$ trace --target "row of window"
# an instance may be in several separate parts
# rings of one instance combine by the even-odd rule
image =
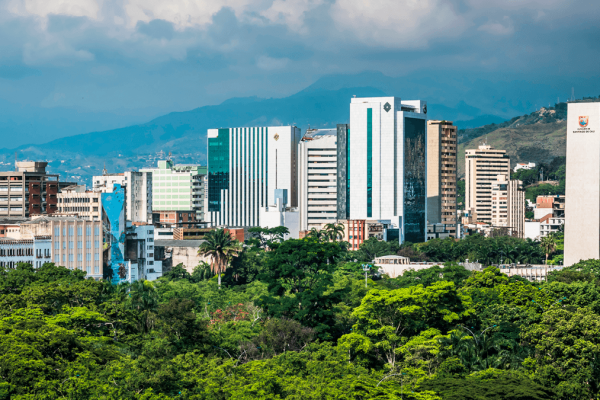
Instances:
[[[69,236],[74,236],[75,230],[75,226],[69,226],[67,231],[67,227],[62,227],[62,236],[67,236],[67,232]],[[61,231],[60,227],[54,227],[54,237],[61,237]],[[77,226],[77,236],[83,236],[83,226]],[[100,233],[100,227],[95,225],[94,230],[94,235],[99,237]],[[92,227],[87,225],[86,230],[86,236],[91,236],[92,232]]]
[[[68,254],[68,260],[67,258],[67,254],[63,254],[62,257],[62,262],[64,263],[68,261],[69,262],[74,262],[75,255],[73,254]],[[61,258],[59,254],[55,254],[54,259],[55,264],[57,264],[57,265],[61,262]],[[86,253],[85,261],[89,262],[92,261],[92,253]],[[77,254],[77,261],[82,263],[83,259],[83,255],[84,254],[81,253]],[[94,261],[100,261],[100,254],[98,253],[94,253]]]
[[[67,249],[67,242],[68,244],[68,249],[74,249],[74,245],[75,241],[71,240],[72,241],[68,241],[64,240],[61,242],[57,239],[54,243],[54,247],[56,251],[61,249],[61,244],[62,242],[62,249]],[[79,240],[78,242],[77,240],[77,249],[82,249],[83,247],[83,241]],[[98,249],[99,247],[100,249],[100,241],[98,240],[94,240],[94,248]],[[91,249],[91,240],[86,240],[86,249]]]
[[[0,256],[33,256],[33,248],[22,248],[12,249],[8,248],[10,249],[0,249]]]

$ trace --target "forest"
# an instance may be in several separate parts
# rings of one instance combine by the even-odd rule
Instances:
[[[468,271],[457,263],[467,257],[503,252],[540,261],[546,255],[539,243],[513,238],[470,238],[452,245],[448,240],[405,246],[369,240],[357,251],[348,251],[347,244],[327,235],[285,240],[275,232],[263,231],[245,245],[213,235],[198,251],[216,256],[213,265],[201,264],[190,273],[181,265],[174,267],[159,280],[114,284],[87,279],[84,272],[47,263],[37,270],[26,264],[0,271],[0,399],[414,399],[418,400],[461,399],[597,399],[600,395],[600,260],[588,260],[551,274],[546,282],[531,283],[520,277],[506,277],[493,265],[481,271]],[[371,268],[365,273],[362,267],[378,255],[407,253],[445,263],[392,279]],[[492,257],[478,259],[487,265],[498,262]]]

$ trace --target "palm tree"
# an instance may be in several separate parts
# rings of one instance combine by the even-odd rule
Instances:
[[[555,251],[556,247],[556,243],[554,238],[553,235],[549,234],[541,240],[540,245],[543,250],[544,250],[545,254],[545,260],[546,258],[545,264],[547,264],[549,254],[551,254]]]
[[[330,240],[335,241],[342,238],[344,233],[344,225],[339,223],[337,224],[333,223],[329,223],[325,225],[324,229],[326,232],[326,236],[328,236]]]
[[[219,290],[221,287],[221,275],[227,268],[232,259],[240,254],[242,250],[241,244],[236,240],[232,240],[230,235],[223,229],[217,229],[206,234],[204,238],[205,241],[199,246],[198,254],[205,257],[210,257],[212,263],[210,263],[212,272],[218,274],[218,282]]]
[[[141,331],[146,332],[150,331],[153,325],[152,314],[158,306],[159,301],[159,297],[157,292],[153,285],[150,281],[139,280],[130,285],[130,304],[133,309],[137,310],[140,314]]]
[[[306,236],[311,237],[318,240],[316,241],[321,241],[326,234],[324,231],[318,230],[317,229],[313,227]]]

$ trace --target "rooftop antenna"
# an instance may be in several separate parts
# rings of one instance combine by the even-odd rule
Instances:
[[[356,98],[356,95],[353,95],[353,98]]]
[[[106,170],[106,165],[104,162],[104,166],[102,171],[102,175],[104,176],[108,175],[107,168]]]

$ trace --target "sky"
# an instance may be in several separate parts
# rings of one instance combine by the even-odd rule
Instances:
[[[2,147],[48,139],[44,126],[53,126],[58,135],[113,128],[139,122],[173,111],[182,111],[242,96],[285,97],[303,89],[325,75],[356,74],[366,71],[376,71],[391,77],[432,76],[439,80],[447,74],[462,76],[508,77],[515,80],[579,79],[600,76],[600,6],[593,0],[255,0],[0,0],[0,134],[5,138]]]

